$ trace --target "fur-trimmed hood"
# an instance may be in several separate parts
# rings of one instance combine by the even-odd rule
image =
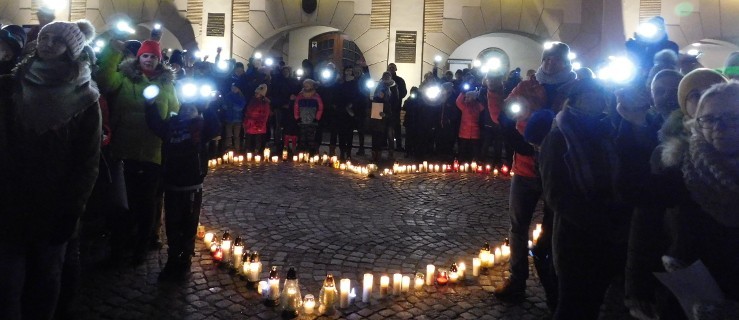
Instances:
[[[659,132],[659,137],[661,142],[656,151],[656,155],[660,159],[654,159],[657,163],[653,164],[658,168],[671,168],[680,167],[688,153],[688,149],[690,134],[685,128],[696,120],[690,119],[686,121],[685,118],[680,110],[675,110],[666,120]]]
[[[138,60],[135,58],[129,58],[120,63],[119,70],[125,77],[129,78],[132,82],[137,83],[143,81],[144,76],[142,72],[138,67]],[[174,70],[170,67],[161,63],[156,66],[156,76],[148,80],[152,82],[158,82],[165,84],[174,83],[175,75]]]

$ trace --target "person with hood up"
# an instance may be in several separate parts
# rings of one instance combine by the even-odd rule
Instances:
[[[0,30],[0,75],[9,74],[19,61],[22,55],[23,49],[25,45],[25,33],[21,27],[16,25],[5,25]]]
[[[35,49],[19,64],[13,75],[0,77],[4,89],[0,95],[0,164],[4,169],[0,175],[0,190],[4,196],[0,211],[3,222],[0,226],[0,312],[4,319],[51,319],[57,304],[67,244],[77,231],[79,222],[98,175],[101,137],[101,113],[98,101],[100,94],[90,72],[96,58],[89,44],[95,33],[93,25],[87,19],[74,22],[55,22],[47,24],[40,30]]]
[[[161,90],[155,100],[161,119],[167,119],[170,115],[179,111],[179,104],[174,85],[174,74],[170,68],[162,63],[160,46],[158,42],[151,40],[143,41],[136,57],[120,62],[123,55],[124,46],[122,42],[115,40],[105,48],[100,57],[100,67],[96,78],[102,90],[109,97],[111,130],[116,133],[112,138],[110,146],[113,157],[124,161],[124,176],[126,184],[130,214],[126,221],[120,222],[128,224],[131,248],[124,251],[132,251],[134,265],[143,263],[156,229],[156,221],[160,217],[159,206],[163,191],[160,187],[161,181],[161,154],[162,140],[149,130],[145,118],[146,103],[143,93],[144,89],[154,84]],[[125,252],[112,252],[112,261],[124,258]]]

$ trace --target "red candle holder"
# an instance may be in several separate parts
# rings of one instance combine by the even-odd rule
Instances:
[[[449,277],[447,271],[440,271],[438,274],[436,281],[438,285],[446,285],[449,281]]]
[[[218,246],[213,254],[213,257],[215,261],[220,262],[223,260],[223,252],[221,247],[219,246]]]

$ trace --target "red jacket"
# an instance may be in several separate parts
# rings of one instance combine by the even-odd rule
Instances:
[[[527,156],[516,153],[514,155],[513,164],[511,170],[517,175],[530,178],[537,177],[535,169],[535,159],[531,156]],[[499,118],[501,112],[504,104],[502,95],[488,90],[488,109],[492,119],[496,124],[500,125]],[[516,122],[516,130],[523,136],[528,120],[528,116],[522,116]]]
[[[264,97],[262,98],[252,97],[245,110],[245,115],[243,124],[245,132],[248,134],[265,134],[267,130],[267,124],[270,114],[270,102],[268,98]]]
[[[480,127],[479,118],[481,113],[484,109],[483,105],[478,101],[474,101],[469,103],[465,102],[464,93],[460,93],[456,100],[456,104],[462,113],[459,130],[458,137],[462,139],[480,139]]]

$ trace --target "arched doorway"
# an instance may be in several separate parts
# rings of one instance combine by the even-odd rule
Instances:
[[[346,66],[352,67],[358,64],[364,64],[364,58],[362,52],[353,41],[351,41],[347,35],[340,32],[329,32],[314,37],[309,40],[309,53],[308,60],[315,66],[316,70],[320,70],[329,63],[333,63],[336,67],[336,70],[341,71]]]

